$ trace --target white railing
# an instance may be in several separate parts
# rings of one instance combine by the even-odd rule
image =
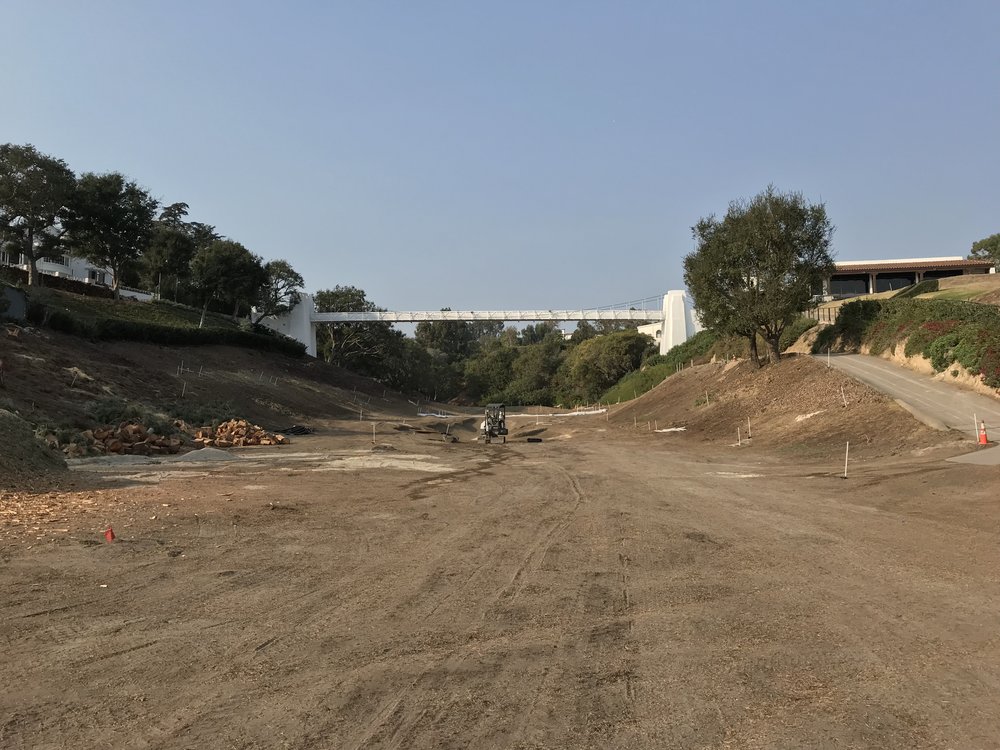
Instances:
[[[312,312],[309,319],[314,323],[371,322],[408,323],[426,321],[505,321],[509,322],[609,320],[626,321],[658,321],[663,319],[663,308],[646,310],[626,309],[558,310],[504,310],[482,311],[397,311],[375,312]]]

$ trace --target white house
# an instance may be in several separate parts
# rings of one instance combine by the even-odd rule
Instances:
[[[36,264],[38,272],[52,276],[70,278],[85,283],[103,286],[111,286],[113,275],[110,269],[102,268],[83,258],[71,255],[63,255],[56,259],[39,259]],[[26,258],[16,250],[0,249],[0,265],[12,266],[26,271],[30,268]],[[146,301],[155,298],[152,293],[120,285],[120,295]]]

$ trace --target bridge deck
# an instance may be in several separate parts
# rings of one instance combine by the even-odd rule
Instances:
[[[627,321],[661,321],[664,317],[663,309],[647,310],[619,310],[504,310],[482,311],[398,311],[376,312],[314,312],[309,316],[312,323],[364,322],[392,322],[405,323],[427,321],[585,321],[602,320]]]

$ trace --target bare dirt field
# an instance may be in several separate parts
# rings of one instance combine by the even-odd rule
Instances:
[[[508,444],[447,443],[431,434],[380,426],[374,451],[368,424],[330,421],[323,432],[282,448],[235,451],[238,460],[91,466],[73,471],[58,490],[17,495],[11,505],[21,516],[0,523],[0,668],[7,684],[0,699],[0,747],[9,748],[983,748],[1000,746],[996,715],[1000,693],[1000,509],[996,505],[997,469],[944,463],[957,445],[924,452],[894,443],[841,478],[839,461],[776,447],[734,448],[693,424],[691,434],[637,431],[635,414],[609,418],[517,418]],[[109,545],[100,534],[109,524],[119,537]]]

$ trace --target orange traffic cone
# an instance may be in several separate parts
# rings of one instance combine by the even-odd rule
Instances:
[[[989,442],[986,428],[984,420],[980,422],[979,436],[978,443],[982,446],[988,445]]]
[[[104,537],[106,542],[110,543],[114,541],[116,537],[112,527],[109,526],[104,533]]]

